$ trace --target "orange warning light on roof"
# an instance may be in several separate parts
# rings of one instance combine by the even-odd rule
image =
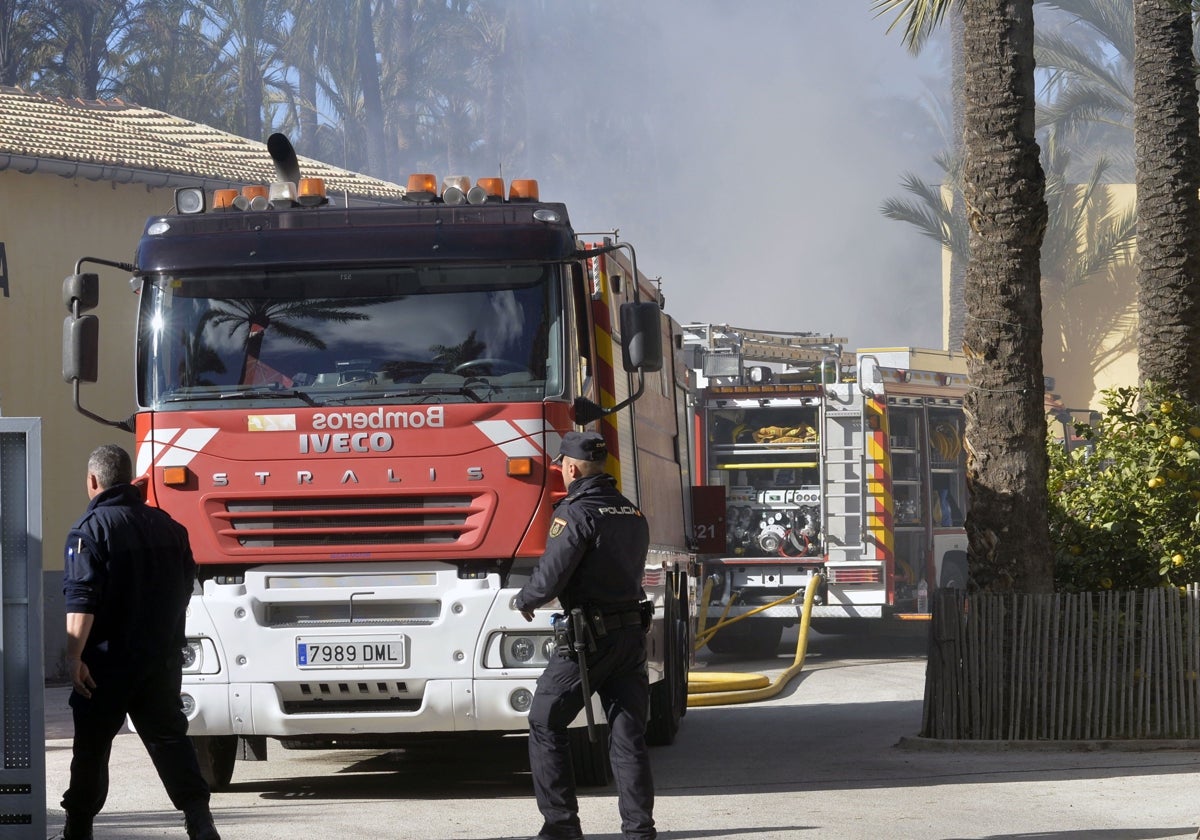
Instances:
[[[483,189],[488,199],[504,200],[504,182],[502,178],[498,177],[485,177],[477,179],[477,186]]]
[[[509,201],[537,201],[539,197],[537,180],[531,179],[514,179],[511,183],[509,197]]]
[[[436,194],[437,190],[437,182],[436,178],[433,174],[425,173],[411,174],[408,179],[407,188],[407,193],[425,193]]]
[[[226,210],[232,208],[234,200],[240,195],[239,190],[235,189],[216,189],[213,195],[213,205],[214,209]]]
[[[297,200],[302,206],[314,206],[325,203],[327,199],[324,179],[311,177],[300,179],[298,187]]]

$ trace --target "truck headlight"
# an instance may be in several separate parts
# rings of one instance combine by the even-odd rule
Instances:
[[[206,637],[187,639],[182,649],[182,673],[187,674],[214,674],[219,673],[221,669],[219,660],[214,642]]]
[[[553,634],[542,632],[503,632],[493,634],[489,641],[484,660],[484,667],[497,668],[545,668],[554,650]]]
[[[527,636],[509,637],[504,642],[502,659],[523,664],[530,662],[535,655],[536,647],[533,639]]]

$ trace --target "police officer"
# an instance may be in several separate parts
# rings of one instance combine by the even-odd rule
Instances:
[[[618,805],[625,839],[647,840],[657,836],[652,815],[654,790],[645,736],[649,697],[641,603],[644,598],[642,581],[649,538],[648,524],[639,509],[616,489],[615,479],[603,471],[607,450],[603,437],[596,432],[569,432],[563,436],[558,459],[569,494],[556,505],[544,553],[528,582],[516,596],[515,606],[531,622],[535,609],[558,597],[565,613],[580,606],[588,618],[596,648],[586,655],[590,688],[599,693],[610,730],[610,759],[618,791]],[[540,677],[529,714],[529,753],[536,798],[545,823],[537,837],[546,840],[583,839],[566,729],[584,707],[580,662],[556,653]]]
[[[128,715],[144,744],[174,806],[183,813],[189,840],[220,840],[209,807],[210,792],[199,767],[180,700],[184,616],[191,595],[196,569],[186,530],[163,511],[146,504],[132,481],[132,465],[128,453],[117,445],[97,447],[88,460],[86,481],[90,504],[68,535],[64,568],[67,641],[67,668],[74,688],[69,701],[73,713],[74,735],[69,787],[61,800],[67,819],[60,837],[69,840],[92,840],[92,822],[105,803],[109,784],[108,765],[112,742]]]

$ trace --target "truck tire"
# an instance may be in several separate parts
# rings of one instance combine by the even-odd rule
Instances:
[[[707,646],[711,652],[724,655],[733,655],[748,659],[771,658],[776,657],[782,636],[783,624],[775,620],[757,620],[750,618],[720,629],[709,639]]]
[[[593,743],[589,740],[586,726],[567,730],[570,753],[576,784],[581,787],[600,787],[609,785],[613,779],[609,755],[609,729],[607,724],[596,723],[597,742]]]
[[[676,597],[674,588],[669,586],[664,609],[664,678],[650,686],[650,715],[647,725],[646,739],[649,744],[657,746],[671,745],[674,741],[682,718],[686,713],[688,672],[690,656],[686,615],[680,615],[686,611]]]
[[[232,778],[237,752],[237,735],[225,736],[194,736],[190,738],[195,748],[201,774],[213,792],[227,788]]]

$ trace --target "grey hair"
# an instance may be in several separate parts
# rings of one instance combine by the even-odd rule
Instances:
[[[133,469],[131,459],[125,449],[115,444],[107,444],[97,447],[91,454],[88,461],[88,472],[96,477],[97,482],[102,489],[107,489],[119,484],[127,484],[132,482],[133,476]]]
[[[603,461],[587,461],[572,458],[572,460],[577,464],[581,478],[582,477],[594,475],[604,472],[605,465]]]

